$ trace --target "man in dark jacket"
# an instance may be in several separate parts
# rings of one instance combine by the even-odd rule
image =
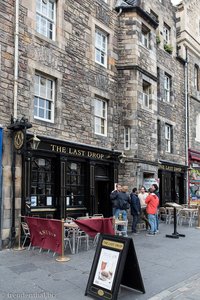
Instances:
[[[137,234],[137,230],[136,228],[139,221],[141,210],[140,200],[139,199],[137,193],[137,188],[133,188],[132,193],[130,195],[130,199],[131,215],[133,216],[132,229],[132,233]]]
[[[118,202],[117,197],[119,192],[121,192],[121,188],[122,188],[120,184],[116,184],[116,189],[111,192],[110,197],[110,198],[112,202],[112,211],[114,217],[118,204]]]

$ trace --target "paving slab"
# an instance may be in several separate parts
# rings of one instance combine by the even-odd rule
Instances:
[[[173,225],[160,223],[160,233],[153,237],[147,237],[145,231],[141,231],[138,236],[129,235],[133,240],[146,292],[147,293],[143,294],[137,291],[121,287],[118,295],[118,299],[129,300],[135,299],[136,300],[156,300],[185,299],[200,300],[200,267],[199,260],[200,238],[200,230],[184,226],[178,227],[178,231],[187,235],[183,238],[175,239],[166,238],[166,234],[171,234],[173,231]],[[81,248],[79,254],[71,255],[68,251],[66,254],[71,260],[67,262],[57,262],[53,254],[46,251],[39,253],[39,249],[19,251],[15,251],[12,249],[5,249],[0,252],[0,300],[15,299],[29,299],[78,300],[91,299],[91,297],[84,295],[90,271],[95,253],[95,248],[91,248],[88,252]]]

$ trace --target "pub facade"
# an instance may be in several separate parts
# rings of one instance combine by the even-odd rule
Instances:
[[[175,9],[170,1],[152,1],[133,0],[118,1],[112,0],[62,1],[50,0],[20,1],[9,0],[0,7],[5,23],[0,24],[4,30],[0,38],[1,62],[1,80],[0,123],[2,130],[2,148],[0,144],[0,161],[3,166],[0,173],[0,210],[1,217],[0,239],[6,246],[15,237],[19,222],[19,214],[60,219],[68,216],[76,217],[88,214],[101,213],[105,216],[111,216],[112,211],[109,196],[116,182],[129,186],[129,192],[135,187],[140,188],[143,184],[148,188],[151,183],[158,183],[163,204],[168,201],[175,201],[178,192],[180,203],[187,202],[185,183],[187,164],[184,85],[184,60],[176,57],[176,38]],[[32,147],[36,136],[39,141],[37,147]]]
[[[30,207],[29,212],[31,216],[60,219],[68,217],[74,217],[97,213],[103,213],[104,216],[108,217],[112,215],[111,204],[109,197],[110,192],[113,188],[118,176],[118,166],[119,162],[118,157],[120,153],[90,146],[72,143],[67,143],[62,141],[44,138],[41,138],[39,146],[37,150],[32,150],[28,149],[24,154],[24,164],[22,176],[24,198],[22,210],[26,213],[27,200]]]

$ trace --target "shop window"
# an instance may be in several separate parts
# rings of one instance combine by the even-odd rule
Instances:
[[[95,99],[94,102],[94,112],[95,118],[94,116],[95,129],[95,133],[97,134],[106,136],[107,134],[107,103],[105,100],[99,99]]]
[[[96,29],[95,32],[95,62],[96,62],[101,65],[105,67],[107,67],[107,51],[108,35],[102,31],[98,29]]]
[[[52,79],[48,77],[46,77],[40,74],[36,74],[35,77],[34,106],[34,118],[50,122],[54,122],[54,112],[55,92],[55,80]]]
[[[66,207],[73,207],[84,206],[85,193],[84,190],[85,184],[84,178],[85,180],[85,170],[84,165],[83,163],[73,162],[69,162],[67,163],[66,184]]]
[[[46,37],[52,40],[55,40],[55,34],[56,14],[56,0],[36,0],[36,31]]]
[[[33,207],[38,206],[43,207],[50,206],[54,206],[55,196],[55,174],[54,165],[51,159],[41,158],[33,158],[31,165],[31,206]]]

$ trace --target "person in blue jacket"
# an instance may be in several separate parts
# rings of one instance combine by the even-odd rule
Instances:
[[[137,188],[133,188],[132,193],[130,195],[130,201],[131,215],[133,216],[132,227],[132,233],[137,234],[137,225],[139,221],[141,212],[141,208],[140,201],[137,194]]]

